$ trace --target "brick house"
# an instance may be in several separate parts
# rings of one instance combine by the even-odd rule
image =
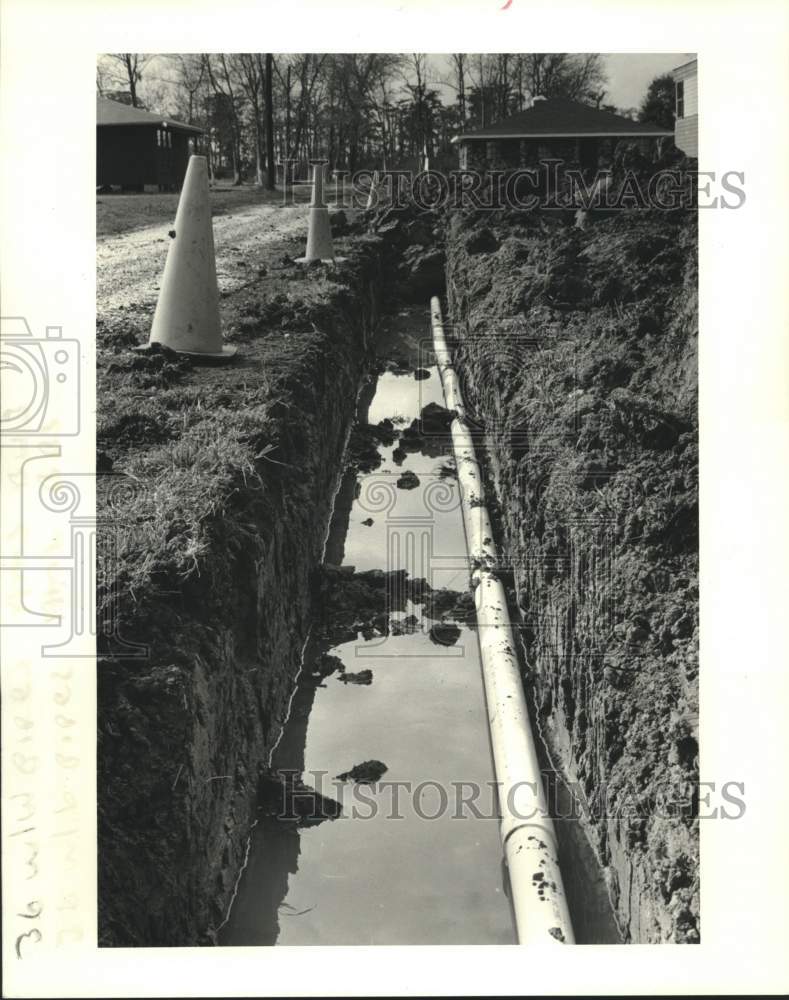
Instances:
[[[118,186],[124,189],[141,191],[150,188],[157,190],[178,190],[182,184],[190,153],[195,151],[204,131],[200,127],[183,123],[115,101],[97,97],[96,143],[97,187]]]
[[[694,59],[672,70],[672,74],[675,82],[675,145],[690,157],[698,157],[698,79],[697,60]]]
[[[673,136],[673,132],[654,124],[637,122],[614,113],[562,98],[535,98],[531,107],[487,127],[456,136],[451,141],[458,146],[461,169],[503,169],[533,166],[545,159],[558,159],[585,170],[593,170],[611,160],[616,146],[622,139],[635,144],[648,156],[655,152],[659,140]]]

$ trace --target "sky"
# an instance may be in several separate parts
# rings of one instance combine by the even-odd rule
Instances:
[[[649,84],[656,76],[664,74],[695,57],[693,53],[653,53],[643,54],[615,53],[604,55],[605,66],[609,78],[606,101],[620,108],[636,107],[640,104]]]

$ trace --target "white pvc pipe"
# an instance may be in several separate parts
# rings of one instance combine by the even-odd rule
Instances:
[[[456,370],[445,339],[439,299],[431,298],[431,319],[435,352],[447,408],[457,412],[451,428],[477,615],[477,627],[496,780],[498,784],[502,839],[509,876],[511,898],[520,945],[550,945],[575,942],[558,862],[558,847],[554,827],[548,810],[524,692],[504,587],[496,574],[497,558],[490,520],[484,501],[481,471],[468,428]]]

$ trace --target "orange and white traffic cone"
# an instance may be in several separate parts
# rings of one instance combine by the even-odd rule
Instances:
[[[194,155],[190,158],[178,206],[159,296],[148,344],[158,343],[190,358],[197,363],[220,364],[231,361],[237,352],[235,347],[223,346],[206,157]]]
[[[328,210],[323,197],[324,167],[320,164],[315,164],[313,168],[313,189],[309,212],[309,220],[307,246],[305,256],[298,262],[327,261],[335,261]]]

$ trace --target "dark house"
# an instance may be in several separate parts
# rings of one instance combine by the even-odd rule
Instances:
[[[198,127],[165,118],[160,115],[97,96],[97,187],[119,186],[125,190],[143,191],[147,188],[158,190],[178,190],[183,182],[189,155],[195,151],[204,131]]]
[[[611,160],[616,144],[622,140],[635,143],[647,156],[654,150],[659,140],[673,136],[673,132],[650,123],[640,123],[616,114],[562,98],[535,98],[532,107],[487,127],[454,137],[452,142],[458,145],[461,169],[500,169],[533,167],[541,160],[558,159],[586,170],[593,170]]]

